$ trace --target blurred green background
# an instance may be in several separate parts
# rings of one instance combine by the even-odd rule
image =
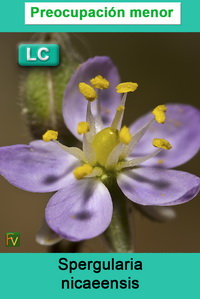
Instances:
[[[168,103],[187,103],[200,108],[200,33],[83,33],[79,34],[69,34],[80,53],[86,58],[97,55],[109,55],[120,70],[122,81],[133,81],[139,84],[138,92],[129,96],[125,117],[126,125],[130,124],[133,120],[147,112],[159,104]],[[46,252],[49,248],[36,244],[35,235],[43,219],[44,208],[51,194],[35,194],[26,192],[12,186],[1,177],[0,182],[1,197],[0,206],[0,252]],[[200,252],[200,195],[187,204],[174,207],[177,213],[177,219],[167,223],[159,223],[151,221],[137,211],[134,214],[134,240],[136,252]],[[25,125],[21,112],[19,94],[19,85],[22,68],[17,63],[17,47],[19,43],[28,42],[32,34],[26,33],[0,33],[0,93],[1,97],[0,104],[0,120],[1,146],[22,143],[27,143],[32,139]],[[91,240],[85,241],[79,250],[81,252],[107,252],[100,237]],[[5,232],[21,232],[21,246],[17,248],[5,247]],[[200,154],[178,169],[193,173],[200,176]]]

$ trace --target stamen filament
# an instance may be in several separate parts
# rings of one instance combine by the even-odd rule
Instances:
[[[88,139],[92,139],[92,138],[96,133],[96,128],[95,119],[91,111],[91,102],[88,102],[87,109],[86,118],[86,122],[90,123],[89,124],[89,127],[90,129],[88,133],[87,132],[87,137]]]
[[[118,171],[124,168],[133,167],[139,165],[149,159],[157,155],[161,150],[162,149],[159,149],[150,154],[143,157],[134,158],[128,161],[123,162],[119,162],[117,166],[117,169]]]
[[[151,119],[148,123],[132,136],[132,139],[130,143],[128,144],[130,145],[125,146],[123,150],[120,158],[124,159],[125,158],[129,156],[135,147],[141,139],[152,124],[155,120],[156,119]]]
[[[85,178],[98,177],[102,176],[103,172],[101,168],[99,167],[95,167],[92,171],[91,173],[86,176],[85,177]]]
[[[68,147],[62,144],[58,141],[57,140],[53,140],[53,142],[59,145],[62,149],[70,154],[79,160],[83,162],[86,162],[86,159],[83,151],[80,149],[76,147]]]
[[[87,139],[86,135],[84,135],[83,138],[83,151],[86,159],[89,164],[93,166],[96,164],[96,155],[94,150],[92,146]]]
[[[106,160],[105,168],[107,169],[111,169],[116,165],[118,161],[122,150],[124,145],[125,144],[121,143],[119,144],[113,149],[108,157],[107,162]]]
[[[122,121],[123,119],[124,113],[124,109],[118,109],[121,106],[125,107],[125,105],[127,97],[127,93],[124,93],[121,101],[120,106],[118,106],[117,110],[112,123],[111,126],[113,129],[117,129],[120,130]]]
[[[97,93],[98,97],[96,102],[97,108],[97,110],[96,121],[99,127],[100,130],[103,126],[101,115],[101,90],[97,90]]]

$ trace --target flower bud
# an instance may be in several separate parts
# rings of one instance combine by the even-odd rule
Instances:
[[[23,67],[24,74],[23,74],[21,82],[20,94],[22,109],[22,113],[25,117],[29,128],[34,138],[41,139],[41,137],[46,131],[51,129],[59,132],[59,139],[62,140],[69,134],[64,123],[62,115],[62,101],[65,88],[70,78],[78,66],[83,61],[74,49],[67,33],[39,33],[34,35],[34,36],[30,42],[39,43],[52,43],[60,45],[60,65],[56,67],[31,67],[29,68]]]

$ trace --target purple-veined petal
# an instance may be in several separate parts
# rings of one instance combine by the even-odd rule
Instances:
[[[200,187],[200,178],[194,175],[185,172],[173,170],[155,168],[145,167],[137,168],[130,171],[127,171],[119,175],[118,180],[118,184],[124,194],[131,200],[136,203],[143,205],[152,205],[161,206],[176,205],[184,203],[190,200],[196,196],[199,191]]]
[[[77,165],[77,159],[67,153],[56,144],[53,142],[45,142],[41,140],[31,142],[29,145],[17,145],[1,147],[0,150],[0,172],[3,177],[15,186],[27,191],[36,192],[50,192],[55,191],[66,186],[66,178]]]
[[[111,122],[115,114],[116,109],[119,104],[121,99],[121,95],[117,93],[115,89],[116,85],[120,83],[119,73],[117,69],[110,58],[105,56],[97,56],[89,59],[87,61],[80,65],[72,77],[67,85],[64,95],[63,104],[63,117],[66,125],[73,135],[77,137],[80,140],[82,140],[82,136],[78,135],[77,130],[77,124],[82,121],[85,121],[86,117],[87,101],[81,93],[79,92],[78,85],[80,82],[84,82],[90,85],[90,79],[94,78],[95,76],[100,75],[106,78],[110,83],[110,87],[107,89],[99,91],[99,98],[92,103],[92,111],[95,117],[97,101],[100,100],[101,104],[102,115],[102,119],[104,126],[108,126]]]
[[[198,151],[200,147],[200,135],[199,131],[200,123],[200,110],[197,109],[189,105],[179,104],[167,104],[166,121],[164,124],[159,124],[155,122],[145,134],[133,151],[131,157],[143,156],[150,153],[154,151],[155,149],[152,144],[152,140],[155,138],[163,138],[169,141],[172,145],[172,149],[168,150],[162,150],[158,155],[153,158],[144,162],[142,165],[156,167],[164,167],[169,168],[178,166],[186,162],[192,158]],[[152,113],[148,113],[142,117],[132,124],[130,129],[132,134],[137,131],[153,117]]]
[[[111,197],[106,187],[102,182],[92,178],[87,179],[77,180],[72,177],[68,179],[68,187],[58,191],[50,200],[46,208],[46,220],[49,226],[58,234],[64,238],[71,241],[77,241],[92,238],[104,232],[110,223],[113,209]]]

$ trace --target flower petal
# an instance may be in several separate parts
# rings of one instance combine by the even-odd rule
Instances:
[[[90,79],[94,78],[95,76],[100,75],[106,78],[110,83],[110,87],[104,90],[100,90],[99,94],[99,98],[92,103],[93,112],[95,117],[97,107],[96,109],[97,101],[101,100],[102,116],[103,125],[107,126],[110,124],[115,114],[116,109],[119,104],[121,99],[121,95],[116,93],[115,87],[120,81],[119,74],[117,69],[110,58],[105,56],[98,56],[89,59],[80,66],[71,78],[66,88],[63,101],[63,117],[66,124],[71,133],[75,136],[80,140],[82,140],[82,136],[77,133],[77,126],[79,122],[84,121],[86,117],[87,101],[79,91],[78,86],[79,82],[84,82],[90,85]]]
[[[77,165],[78,160],[64,151],[56,144],[52,142],[45,142],[41,140],[30,142],[30,145],[17,145],[2,147],[0,149],[0,174],[13,185],[25,190],[33,192],[50,192],[55,191],[66,186],[66,177]]]
[[[36,242],[41,245],[50,246],[56,244],[62,240],[63,239],[52,230],[51,229],[47,224],[45,220],[44,220],[42,224],[40,229],[36,235]]]
[[[147,167],[143,167],[128,171],[127,171],[119,175],[118,180],[118,184],[124,194],[132,201],[142,205],[152,205],[161,206],[176,205],[181,204],[190,200],[196,196],[199,191],[200,187],[200,178],[193,175],[185,172],[165,169],[151,168]]]
[[[67,240],[78,241],[95,237],[105,231],[111,221],[113,208],[110,194],[104,184],[97,180],[92,178],[89,179],[77,180],[71,177],[68,181],[68,187],[65,188],[57,192],[50,200],[46,208],[46,220],[49,226],[58,234]]]
[[[172,147],[169,151],[162,150],[156,157],[150,159],[142,164],[146,166],[160,167],[164,167],[169,168],[178,166],[186,162],[192,158],[198,151],[200,147],[200,136],[199,132],[200,122],[200,110],[197,109],[189,105],[175,104],[166,105],[167,109],[166,116],[166,122],[163,124],[154,123],[150,128],[145,134],[145,135],[134,149],[130,157],[142,156],[151,153],[155,149],[152,144],[152,140],[155,138],[163,138],[167,140],[171,143]],[[152,118],[152,113],[149,113],[144,116],[136,121],[131,127],[130,130],[132,134],[137,131]]]
[[[138,207],[141,211],[143,213],[152,220],[161,222],[168,221],[172,220],[176,218],[176,210],[175,212],[174,208],[169,207],[155,206],[150,206],[138,205]]]

